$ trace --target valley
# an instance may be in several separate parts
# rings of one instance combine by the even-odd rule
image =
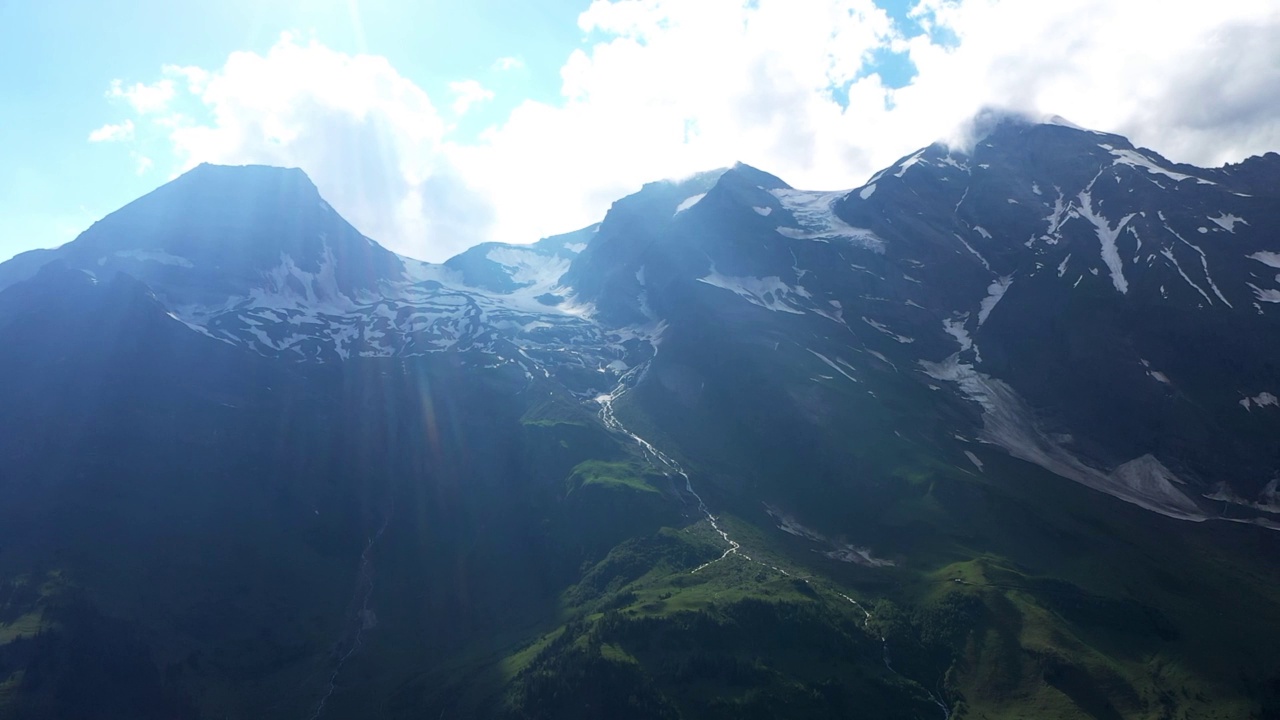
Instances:
[[[0,718],[944,718],[1270,718],[1280,712],[1280,519],[1275,512],[1280,430],[1280,310],[1274,260],[1280,217],[1280,155],[1212,169],[1175,164],[1116,135],[1008,116],[967,149],[931,144],[846,192],[805,192],[746,164],[654,184],[617,201],[598,224],[526,245],[481,244],[439,265],[392,254],[342,219],[298,169],[201,166],[96,223],[74,242],[0,263],[0,541]]]

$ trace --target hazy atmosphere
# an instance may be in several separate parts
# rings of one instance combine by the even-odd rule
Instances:
[[[0,720],[1278,720],[1280,708],[1280,3],[996,0],[625,0],[443,3],[402,0],[0,2],[0,653]]]

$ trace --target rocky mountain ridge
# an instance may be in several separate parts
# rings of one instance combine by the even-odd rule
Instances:
[[[1280,618],[1280,589],[1271,585],[1280,476],[1280,319],[1280,155],[1210,170],[1173,163],[1120,137],[1055,122],[989,117],[970,148],[930,144],[850,190],[811,193],[746,164],[654,184],[616,202],[599,224],[527,245],[482,244],[438,265],[392,254],[341,219],[300,170],[202,166],[98,222],[74,242],[0,263],[0,424],[0,559],[0,717],[84,717],[68,697],[117,698],[121,717],[350,716],[376,704],[388,716],[595,717],[774,717],[785,707],[816,717],[948,714],[1155,717],[1171,707],[1260,713],[1275,655],[1266,633]],[[112,680],[66,659],[99,657],[131,674]]]

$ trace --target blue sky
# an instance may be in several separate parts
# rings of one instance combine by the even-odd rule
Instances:
[[[611,201],[653,179],[679,176],[743,159],[805,187],[850,188],[904,153],[956,134],[978,108],[992,104],[1035,114],[1061,114],[1082,125],[1122,133],[1175,159],[1211,165],[1280,147],[1280,49],[1280,12],[1266,0],[1222,0],[1209,9],[1175,9],[1154,0],[1048,3],[1015,0],[626,0],[444,3],[403,0],[300,0],[181,3],[144,0],[89,3],[54,0],[0,2],[0,260],[29,248],[61,245],[106,214],[201,161],[292,165],[305,169],[332,203],[362,231],[400,252],[437,261],[480,240],[527,242],[597,220]]]
[[[445,95],[450,80],[481,77],[495,89],[494,101],[466,120],[472,133],[526,97],[554,100],[559,91],[559,66],[583,35],[575,23],[584,3],[560,0],[526,3],[481,0],[465,3],[407,0],[283,0],[277,3],[242,0],[196,3],[151,0],[94,3],[75,0],[0,3],[0,162],[0,261],[24,249],[56,245],[71,239],[95,220],[166,181],[172,168],[156,165],[150,172],[134,173],[130,152],[142,150],[165,154],[164,148],[88,143],[91,130],[126,117],[106,96],[113,79],[152,79],[163,65],[217,67],[234,50],[266,52],[286,29],[323,39],[326,46],[348,53],[372,52],[383,56],[432,95]],[[493,63],[501,57],[521,58],[524,67],[516,72],[497,72]]]

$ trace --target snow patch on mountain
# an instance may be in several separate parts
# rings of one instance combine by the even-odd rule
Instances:
[[[1052,210],[1045,220],[1047,224],[1047,230],[1043,238],[1048,244],[1055,245],[1060,239],[1059,233],[1062,225],[1071,216],[1069,203],[1064,202],[1065,198],[1061,190],[1054,186],[1057,193]]]
[[[249,290],[250,305],[256,307],[307,310],[313,313],[341,314],[352,311],[355,307],[354,301],[340,290],[336,277],[336,265],[332,249],[325,244],[319,269],[314,273],[299,268],[291,256],[285,253],[280,254],[280,264],[265,273],[262,284]]]
[[[809,352],[818,358],[827,365],[854,383],[860,382],[854,376],[847,372],[845,368],[852,370],[852,366],[846,362],[838,358],[839,364],[833,361],[825,355],[809,348]]]
[[[1240,224],[1249,225],[1249,223],[1242,218],[1233,214],[1221,212],[1218,217],[1209,217],[1208,219],[1221,227],[1228,232],[1234,233],[1234,228],[1236,224]]]
[[[1252,407],[1262,408],[1267,406],[1280,407],[1280,398],[1269,392],[1264,391],[1255,396],[1243,398],[1238,403],[1247,410],[1252,411]]]
[[[969,166],[962,155],[960,160],[956,160],[949,151],[948,154],[940,158],[937,167],[951,167],[965,173],[970,173]]]
[[[973,347],[973,341],[965,326],[968,316],[966,313],[955,318],[947,319],[943,320],[944,331],[955,339],[960,346],[962,352],[969,350]]]
[[[979,328],[984,323],[992,311],[1003,297],[1012,283],[1012,276],[999,277],[988,286],[988,295],[981,301],[978,322]]]
[[[1067,128],[1079,131],[1097,134],[1101,134],[1078,125],[1063,117],[1055,114],[1051,114],[1046,117],[1040,117],[1041,124],[1053,125]]]
[[[863,315],[862,319],[865,323],[882,333],[890,337],[896,341],[903,344],[907,344],[915,342],[913,338],[900,335],[894,332],[884,325]]]
[[[974,465],[978,470],[984,472],[984,465],[980,459],[970,450],[963,450],[966,456]]]
[[[886,567],[895,565],[892,561],[874,557],[870,549],[843,542],[832,541],[822,534],[801,524],[797,519],[775,507],[766,503],[765,510],[774,521],[778,529],[789,534],[831,548],[821,553],[826,557],[844,562],[862,565],[869,567]]]
[[[1164,508],[1176,512],[1183,512],[1189,515],[1188,519],[1204,518],[1199,508],[1186,494],[1178,489],[1174,484],[1185,485],[1187,483],[1176,475],[1151,454],[1145,454],[1115,468],[1108,477],[1120,488],[1127,490],[1134,496],[1152,503],[1158,508]]]
[[[978,259],[987,270],[991,270],[991,268],[984,256],[959,235],[955,235],[956,239],[973,255]]]
[[[1165,176],[1178,182],[1188,179],[1194,179],[1200,184],[1215,184],[1208,180],[1168,170],[1159,166],[1152,160],[1133,150],[1115,148],[1107,144],[1100,144],[1099,147],[1105,149],[1116,158],[1112,165],[1125,165],[1145,170],[1150,174]]]
[[[1256,501],[1249,501],[1239,496],[1225,483],[1219,483],[1212,492],[1202,496],[1210,500],[1225,502],[1273,514],[1280,514],[1280,478],[1273,478],[1265,486]]]
[[[1229,307],[1234,307],[1226,298],[1214,281],[1209,268],[1207,256],[1201,248],[1187,240],[1174,230],[1166,223],[1164,227],[1169,232],[1183,244],[1195,251],[1199,256],[1202,268],[1206,279],[1210,287],[1218,298]],[[1179,266],[1179,273],[1183,272]],[[1184,272],[1184,280],[1186,276]]]
[[[1144,455],[1120,466],[1109,473],[1090,466],[1041,430],[1038,421],[1030,407],[1007,383],[979,372],[971,365],[961,362],[957,353],[941,362],[919,361],[924,373],[934,379],[954,383],[962,394],[982,407],[983,428],[979,439],[999,446],[1015,457],[1032,463],[1058,475],[1152,511],[1180,519],[1199,521],[1207,519],[1194,502],[1172,484],[1183,482],[1152,456]]]
[[[487,259],[500,265],[509,271],[512,281],[527,288],[550,289],[557,285],[560,279],[568,269],[571,261],[557,255],[542,252],[529,248],[506,246],[500,246],[489,250],[486,254]]]
[[[1194,282],[1190,278],[1182,268],[1174,255],[1170,249],[1165,248],[1160,251],[1166,259],[1170,261],[1184,281],[1202,295],[1207,303],[1213,304],[1207,293]]]
[[[704,193],[697,194],[685,199],[678,205],[673,215],[673,217],[691,208],[703,199],[706,195],[705,191]]]
[[[181,323],[190,329],[212,339],[231,345],[235,345],[234,341],[213,333],[203,325],[191,321],[180,316],[176,313],[172,311],[167,311],[166,315],[172,319]]]
[[[267,355],[308,362],[365,357],[409,357],[448,351],[478,351],[493,359],[493,367],[517,364],[528,379],[551,376],[548,368],[574,367],[612,371],[617,360],[628,363],[646,347],[656,348],[661,340],[662,323],[608,329],[593,320],[594,306],[576,301],[570,291],[557,285],[570,260],[564,253],[553,254],[531,247],[496,247],[486,252],[487,259],[502,266],[520,286],[511,292],[490,292],[467,286],[455,270],[403,258],[403,279],[383,281],[377,293],[365,292],[349,298],[338,290],[328,247],[316,274],[304,271],[287,255],[247,293],[210,306],[191,305],[172,308],[179,320],[209,336]]]
[[[1080,216],[1089,221],[1094,225],[1101,247],[1101,257],[1109,269],[1114,288],[1123,294],[1128,293],[1128,283],[1123,273],[1123,264],[1116,245],[1116,241],[1120,233],[1136,213],[1132,213],[1126,216],[1113,228],[1105,217],[1093,210],[1091,195],[1085,190],[1078,195]]]
[[[1280,303],[1280,290],[1260,288],[1252,283],[1245,283],[1254,291],[1256,299],[1262,302],[1273,303]]]
[[[1267,251],[1259,251],[1246,256],[1249,259],[1255,260],[1273,268],[1280,269],[1280,253]]]
[[[132,249],[116,251],[114,257],[136,260],[142,262],[153,262],[187,268],[194,268],[193,263],[186,258],[171,254],[161,249],[153,250]],[[107,258],[99,258],[98,265],[105,265]]]
[[[805,314],[805,310],[795,298],[810,298],[809,293],[802,287],[793,287],[784,283],[777,275],[762,278],[750,277],[732,277],[721,274],[713,268],[712,272],[697,281],[732,292],[753,304],[773,311],[794,314]]]
[[[445,284],[462,284],[461,275],[452,269],[444,265],[429,263],[402,257],[402,261],[404,269],[404,276],[410,286],[431,282]]]
[[[787,238],[829,242],[837,239],[849,241],[854,244],[877,253],[884,253],[884,241],[869,229],[856,228],[847,224],[834,213],[833,204],[845,196],[847,192],[815,192],[786,189],[774,189],[769,191],[792,216],[799,227],[778,227],[776,231]]]
[[[897,366],[883,354],[873,349],[867,348],[866,352],[889,366],[896,372],[898,372]]]
[[[902,178],[909,168],[921,162],[921,157],[926,149],[921,149],[901,162],[898,166],[898,171],[894,173],[894,177]]]

